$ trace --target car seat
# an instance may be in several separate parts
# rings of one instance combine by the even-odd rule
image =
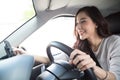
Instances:
[[[109,24],[109,25],[110,29],[109,27],[111,33],[113,34],[117,34],[120,35],[120,12],[116,12],[116,13],[111,14],[105,17]]]
[[[17,56],[11,57],[0,61],[0,80],[30,80],[30,77],[33,65],[34,65],[34,60],[33,56],[27,55],[19,55]]]

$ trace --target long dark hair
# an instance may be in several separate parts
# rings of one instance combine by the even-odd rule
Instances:
[[[76,43],[75,41],[74,48],[76,48],[82,50],[88,53],[89,53],[89,48],[90,48],[89,44],[87,40],[80,40],[78,32],[76,30],[76,21],[77,15],[81,12],[85,12],[87,16],[89,16],[94,23],[96,23],[97,27],[98,27],[97,30],[97,34],[102,38],[104,38],[110,36],[111,34],[108,28],[109,27],[107,22],[98,9],[99,8],[97,8],[94,6],[88,6],[84,7],[78,10],[77,14],[76,12],[75,21],[75,25],[74,32],[76,39]]]

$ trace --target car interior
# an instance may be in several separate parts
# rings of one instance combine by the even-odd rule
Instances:
[[[75,73],[73,72],[66,72],[62,78],[66,78],[64,79],[59,79],[58,75],[59,76],[61,77],[61,75],[57,74],[61,72],[62,76],[63,75],[62,70],[64,72],[63,68],[57,72],[54,73],[55,74],[45,71],[46,69],[51,70],[51,72],[55,70],[56,72],[56,67],[62,67],[52,63],[52,66],[40,63],[35,63],[34,60],[33,56],[29,55],[21,55],[15,56],[13,55],[12,46],[19,46],[22,42],[39,29],[41,29],[49,20],[58,18],[59,17],[74,17],[78,9],[85,6],[89,6],[93,5],[98,7],[105,18],[108,22],[110,27],[109,28],[112,34],[114,34],[120,36],[120,0],[79,0],[30,0],[32,1],[35,12],[36,13],[34,17],[33,17],[22,25],[17,29],[9,35],[2,41],[0,43],[0,80],[70,80],[70,76],[74,74],[66,75],[70,73]],[[83,74],[79,72],[75,72],[76,75],[81,75],[80,78]],[[63,64],[67,66],[67,63],[59,62],[59,64]],[[93,75],[93,78],[92,76],[91,80],[96,80]],[[42,73],[42,69],[44,70],[43,75]],[[56,27],[61,27],[57,25]],[[91,74],[95,74],[93,73],[91,72]],[[31,46],[33,45],[28,44]],[[69,65],[68,68],[69,66],[71,70],[71,68]],[[52,29],[50,30],[55,30],[53,29]],[[49,36],[48,36],[46,37],[51,37]],[[50,25],[49,27],[51,27]],[[41,38],[40,36],[39,38]],[[55,39],[54,41],[56,41]],[[38,45],[40,45],[39,43]],[[35,45],[34,47],[36,47]],[[56,78],[57,75],[57,79]],[[76,77],[78,76],[74,76]],[[47,52],[46,53],[47,55]],[[38,65],[35,65],[36,64]]]

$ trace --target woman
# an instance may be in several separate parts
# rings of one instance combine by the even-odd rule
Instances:
[[[108,29],[108,25],[106,21],[102,15],[101,14],[99,10],[94,6],[88,6],[80,9],[77,13],[75,17],[75,26],[74,30],[76,38],[76,43],[75,41],[74,48],[75,50],[71,53],[70,58],[70,63],[74,65],[78,68],[83,71],[89,68],[93,68],[93,71],[99,80],[120,80],[120,45],[120,40],[119,36],[113,35],[111,35]],[[100,65],[101,66],[96,65],[96,63],[90,55],[93,53],[95,55]]]

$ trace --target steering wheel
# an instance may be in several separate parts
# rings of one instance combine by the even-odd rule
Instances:
[[[56,41],[53,41],[48,45],[47,50],[47,54],[52,64],[54,61],[54,59],[51,53],[51,49],[49,48],[54,47],[55,47],[61,50],[67,54],[69,57],[70,55],[70,53],[75,49],[70,48],[70,47],[60,42]],[[93,71],[91,70],[93,69],[88,69],[84,71],[85,73],[86,74],[90,76],[88,77],[92,78],[89,80],[97,80],[97,79]]]

